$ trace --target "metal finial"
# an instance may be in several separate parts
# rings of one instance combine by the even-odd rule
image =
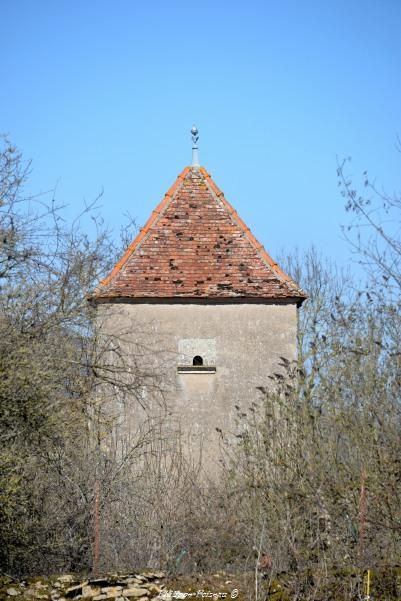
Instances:
[[[196,126],[194,125],[191,130],[193,144],[195,145],[197,142],[199,138],[198,134],[198,130]]]
[[[193,142],[192,151],[192,166],[194,167],[198,167],[200,166],[199,162],[198,149],[197,143],[199,138],[198,131],[197,127],[194,125],[191,130],[192,142]]]

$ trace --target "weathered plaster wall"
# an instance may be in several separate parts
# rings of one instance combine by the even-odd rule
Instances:
[[[297,309],[295,304],[224,304],[220,305],[192,304],[100,304],[98,308],[98,317],[103,332],[123,338],[127,356],[132,352],[138,365],[146,365],[146,369],[155,371],[163,384],[166,395],[166,400],[173,417],[180,419],[183,431],[188,438],[190,447],[194,449],[202,442],[207,461],[214,461],[217,457],[218,434],[216,427],[227,433],[235,431],[235,404],[246,407],[260,394],[255,387],[269,385],[269,375],[280,370],[279,365],[281,355],[291,360],[296,359]],[[192,353],[204,357],[205,363],[216,367],[216,373],[178,373],[177,366],[190,364]]]

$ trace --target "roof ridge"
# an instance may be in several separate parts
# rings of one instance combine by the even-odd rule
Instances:
[[[131,244],[129,245],[121,259],[117,262],[110,274],[99,283],[100,286],[107,286],[123,267],[133,253],[145,239],[151,228],[158,220],[171,201],[173,197],[177,192],[180,186],[190,171],[190,167],[185,167],[181,173],[177,177],[175,181],[165,194],[163,198],[154,210],[149,218]]]
[[[267,252],[263,246],[252,233],[250,229],[241,218],[238,213],[225,197],[223,192],[216,184],[210,175],[204,167],[200,167],[199,170],[205,177],[207,185],[211,188],[211,192],[221,201],[228,211],[231,217],[243,232],[249,241],[258,253],[264,263],[284,282],[299,292],[300,289],[292,279],[291,277],[284,272]]]

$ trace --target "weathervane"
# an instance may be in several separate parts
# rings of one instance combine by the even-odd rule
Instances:
[[[194,125],[191,130],[192,138],[192,140],[194,144],[195,146],[199,138],[198,134],[198,130],[196,126]]]
[[[198,149],[197,143],[199,138],[198,131],[197,127],[194,125],[191,130],[191,134],[193,146],[192,147],[192,167],[198,167],[200,166],[199,162]]]

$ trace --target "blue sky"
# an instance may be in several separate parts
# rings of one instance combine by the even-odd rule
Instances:
[[[106,222],[117,231],[127,211],[142,225],[180,171],[191,161],[190,127],[196,122],[200,132],[200,161],[272,256],[283,248],[314,246],[345,266],[350,258],[338,225],[348,220],[337,186],[336,157],[352,156],[351,172],[359,182],[365,169],[389,190],[400,189],[400,155],[396,150],[396,136],[401,133],[401,0],[314,0],[182,2],[176,1],[96,0],[0,0],[1,52],[0,127],[34,164],[29,188],[34,193],[57,185],[57,200],[69,204],[68,215],[76,215],[84,200],[91,201],[103,188],[102,211]]]

